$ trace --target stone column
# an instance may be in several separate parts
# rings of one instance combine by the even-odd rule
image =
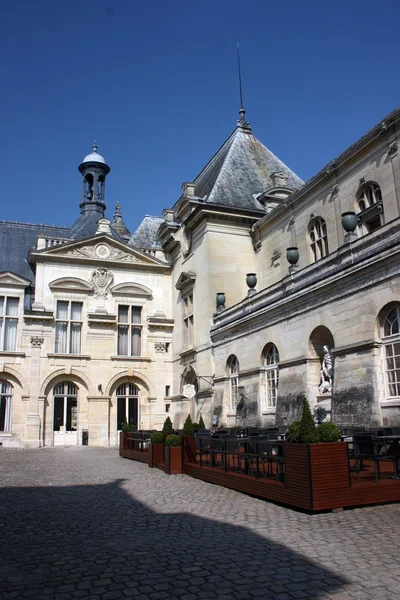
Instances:
[[[34,335],[30,337],[31,347],[30,375],[29,377],[30,395],[28,411],[26,418],[25,433],[25,445],[29,447],[40,447],[42,443],[42,432],[41,430],[43,423],[41,419],[39,407],[40,370],[41,350],[44,340],[40,335]]]

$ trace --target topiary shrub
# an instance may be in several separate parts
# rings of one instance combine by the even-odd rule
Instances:
[[[320,424],[317,428],[317,432],[320,442],[336,442],[340,440],[341,436],[341,432],[338,426],[332,422],[325,422]]]
[[[195,422],[192,423],[193,427],[193,431],[196,432],[198,431],[200,427],[199,428],[199,423]]]
[[[314,443],[319,441],[318,435],[308,401],[305,396],[303,399],[302,412],[302,416],[300,421],[299,436],[299,443]]]
[[[164,443],[164,435],[162,432],[156,431],[157,432],[153,432],[150,437],[150,442],[153,444],[160,443]]]
[[[286,433],[286,438],[287,442],[294,443],[298,443],[300,440],[300,421],[293,421],[289,426]]]
[[[200,414],[199,425],[199,430],[203,430],[207,428],[206,427],[203,419],[201,415]]]
[[[128,424],[126,417],[121,429],[123,433],[124,432],[131,432],[136,430],[136,426],[132,424]]]
[[[162,432],[166,435],[172,434],[174,431],[173,427],[172,422],[169,416],[168,416],[165,421],[163,427]]]
[[[186,436],[193,436],[194,434],[194,432],[192,420],[190,414],[189,414],[184,424],[183,430],[183,434]]]
[[[181,446],[181,439],[178,435],[174,434],[172,434],[167,436],[165,442],[166,446],[173,447],[177,447]]]

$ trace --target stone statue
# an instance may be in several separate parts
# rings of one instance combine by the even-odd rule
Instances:
[[[334,356],[328,346],[324,345],[323,348],[324,355],[323,356],[321,368],[320,373],[321,378],[319,386],[319,393],[331,393],[332,389],[334,370]]]

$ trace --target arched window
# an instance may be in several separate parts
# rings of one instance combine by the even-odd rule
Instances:
[[[235,411],[239,400],[239,362],[236,356],[232,356],[228,362],[229,373],[230,391],[230,408]]]
[[[384,359],[386,386],[386,394],[388,398],[400,397],[400,336],[399,332],[400,314],[399,305],[389,309],[384,316],[381,326],[381,336],[383,344]]]
[[[364,229],[364,233],[368,233],[377,230],[383,223],[383,205],[381,189],[375,182],[370,181],[363,184],[359,189],[357,195],[357,215],[359,223]]]
[[[119,432],[125,422],[133,426],[137,429],[138,427],[138,406],[139,390],[135,384],[127,382],[119,385],[116,392],[117,400],[117,428]]]
[[[278,371],[279,354],[278,350],[274,344],[270,343],[264,348],[263,355],[263,366],[265,370],[265,408],[271,408],[276,407],[277,398],[278,392],[279,370]]]
[[[313,260],[315,262],[324,257],[328,255],[328,247],[327,232],[326,223],[323,218],[317,217],[310,223],[309,228],[310,247],[311,249]]]
[[[12,391],[12,386],[8,381],[4,380],[0,380],[0,432],[11,432],[11,413]]]

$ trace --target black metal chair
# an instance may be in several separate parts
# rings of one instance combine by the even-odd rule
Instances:
[[[210,431],[201,431],[199,432],[195,432],[194,437],[195,437],[195,441],[196,455],[199,454],[199,458],[200,466],[203,466],[203,457],[206,456],[206,464],[208,465],[210,462],[210,454],[211,450],[210,449],[211,441],[212,437]]]
[[[356,462],[357,479],[360,480],[360,472],[363,466],[363,461],[371,461],[374,463],[375,473],[375,481],[377,481],[380,476],[380,465],[383,461],[387,462],[391,461],[393,465],[393,473],[396,477],[396,465],[394,456],[380,453],[379,445],[374,438],[373,434],[357,434],[353,436],[354,454]]]

